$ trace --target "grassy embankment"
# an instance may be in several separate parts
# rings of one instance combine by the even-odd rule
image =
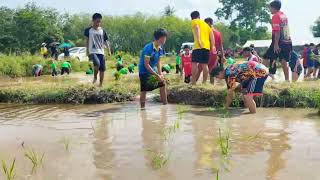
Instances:
[[[0,102],[35,103],[104,103],[128,101],[133,99],[139,92],[139,81],[137,76],[123,76],[119,81],[115,81],[111,74],[114,68],[115,62],[114,58],[108,61],[108,68],[106,80],[106,84],[102,89],[88,84],[79,84],[76,79],[72,79],[68,77],[48,81],[48,77],[35,81],[22,82],[17,84],[8,85],[0,88]],[[295,107],[304,108],[308,107],[312,108],[316,107],[320,107],[320,85],[319,81],[310,81],[306,82],[292,84],[286,83],[268,83],[265,88],[264,95],[262,98],[257,98],[257,105],[263,107]],[[223,106],[226,93],[225,87],[219,86],[204,85],[193,87],[184,84],[175,76],[169,75],[170,83],[168,93],[169,101],[173,103],[208,106],[221,107]],[[43,66],[48,62],[38,57],[2,57],[0,59],[0,71],[2,75],[16,74],[13,78],[30,74],[29,68],[35,63],[43,63]],[[83,65],[87,67],[87,63],[82,65],[78,62],[73,62],[73,67],[79,71],[84,71]],[[243,104],[240,97],[233,102],[233,106],[242,106]],[[137,58],[129,56],[124,59],[131,59],[124,62],[128,64],[133,61],[137,62]],[[170,63],[174,64],[174,57],[165,59],[165,63]],[[12,63],[5,63],[5,60],[9,61]]]

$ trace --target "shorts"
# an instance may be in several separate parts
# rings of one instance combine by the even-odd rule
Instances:
[[[185,78],[184,82],[188,84],[191,82],[191,75],[187,75],[189,76],[185,76]]]
[[[262,96],[263,89],[265,82],[268,77],[269,76],[264,76],[266,77],[258,78],[253,78],[245,81],[241,83],[242,92],[244,95],[255,96]]]
[[[210,51],[206,49],[195,49],[194,51],[193,49],[192,56],[192,62],[203,64],[208,64],[209,61]]]
[[[288,63],[290,59],[290,54],[292,50],[292,44],[279,44],[281,50],[280,53],[275,53],[274,50],[274,43],[271,44],[271,45],[264,56],[263,57],[264,59],[275,60],[279,59],[282,60],[286,60]]]
[[[149,79],[153,76],[149,74],[141,74],[139,75],[140,83],[141,92],[153,91],[154,90],[165,86],[166,85],[162,82],[153,82],[153,80]]]
[[[70,74],[70,69],[65,67],[62,67],[61,70],[61,75],[64,75],[64,73]]]
[[[93,63],[95,67],[99,67],[99,71],[100,71],[104,72],[106,69],[105,59],[103,54],[91,54],[90,53],[89,58]]]

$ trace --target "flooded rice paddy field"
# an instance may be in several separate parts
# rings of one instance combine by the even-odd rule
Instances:
[[[210,180],[214,179],[227,180],[320,180],[320,119],[316,114],[316,110],[298,109],[260,109],[256,115],[244,115],[241,110],[233,110],[229,113],[224,111],[201,107],[183,106],[175,105],[161,106],[149,103],[146,111],[140,111],[135,102],[123,104],[109,105],[85,105],[81,106],[67,105],[28,105],[0,104],[0,157],[10,167],[12,161],[16,159],[14,170],[17,179],[44,180],[159,180]],[[6,179],[1,166],[0,179]],[[31,153],[33,158],[26,158]],[[38,162],[32,164],[32,159]]]

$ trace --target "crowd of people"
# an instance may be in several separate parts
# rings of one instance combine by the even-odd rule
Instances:
[[[164,49],[168,34],[166,30],[162,28],[157,29],[154,33],[154,40],[143,47],[138,65],[135,63],[131,63],[126,67],[123,59],[121,55],[117,56],[115,65],[117,74],[125,75],[129,73],[134,73],[135,67],[138,66],[141,92],[140,95],[140,102],[141,108],[145,108],[146,98],[147,92],[160,88],[160,98],[163,104],[167,104],[167,81],[163,73],[169,73],[175,68],[177,74],[183,75],[184,82],[195,86],[202,76],[202,83],[206,83],[209,79],[212,84],[217,80],[225,79],[227,89],[226,108],[230,106],[233,100],[235,92],[240,92],[243,96],[244,103],[251,113],[256,113],[256,104],[253,97],[262,95],[264,85],[268,77],[274,78],[277,70],[277,60],[281,63],[284,75],[286,81],[289,81],[289,70],[292,70],[292,81],[297,81],[303,71],[306,78],[313,76],[314,77],[320,78],[319,67],[320,69],[320,45],[315,46],[314,44],[306,45],[302,56],[293,50],[292,45],[292,41],[290,36],[287,16],[281,10],[281,1],[275,0],[270,3],[270,8],[272,15],[272,42],[265,55],[261,58],[254,48],[254,45],[242,49],[240,54],[245,58],[244,62],[236,63],[230,50],[224,49],[222,35],[214,26],[213,18],[201,19],[199,11],[193,11],[191,14],[192,31],[194,39],[194,47],[186,45],[176,55],[175,67],[170,64],[161,64],[162,57],[166,55]],[[108,42],[108,34],[101,26],[102,15],[96,12],[92,18],[92,25],[84,31],[86,42],[87,53],[90,59],[93,63],[93,67],[90,67],[86,74],[94,74],[93,84],[97,82],[99,73],[99,85],[103,86],[104,74],[106,67],[104,49],[107,47],[109,55],[111,55],[110,46]],[[70,73],[71,69],[71,64],[66,60],[61,67],[61,74]],[[41,74],[42,65],[33,67],[35,75]],[[57,75],[56,65],[53,60],[52,67],[52,76]],[[45,58],[48,56],[43,44],[41,52]],[[53,53],[52,57],[57,57]]]

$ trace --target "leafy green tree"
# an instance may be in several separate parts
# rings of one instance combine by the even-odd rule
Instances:
[[[18,45],[19,40],[15,37],[14,32],[16,28],[14,25],[14,22],[12,14],[16,13],[14,11],[14,10],[4,7],[0,7],[0,35],[1,33],[0,40],[0,52],[10,53],[11,52],[17,50],[16,48]]]
[[[320,37],[320,16],[316,21],[314,25],[312,27],[312,32],[315,38],[316,37]]]
[[[267,27],[266,28],[266,23],[270,23],[270,16],[268,8],[268,0],[218,0],[223,6],[222,8],[218,8],[215,13],[218,18],[221,19],[229,20],[231,25],[230,26],[233,32],[238,33],[237,37],[233,34],[232,40],[233,44],[235,43],[238,38],[240,44],[244,44],[247,40],[252,39],[267,39],[271,37]]]
[[[164,9],[163,13],[165,17],[166,16],[174,16],[175,12],[176,12],[175,8],[170,6],[171,5],[167,5]]]

